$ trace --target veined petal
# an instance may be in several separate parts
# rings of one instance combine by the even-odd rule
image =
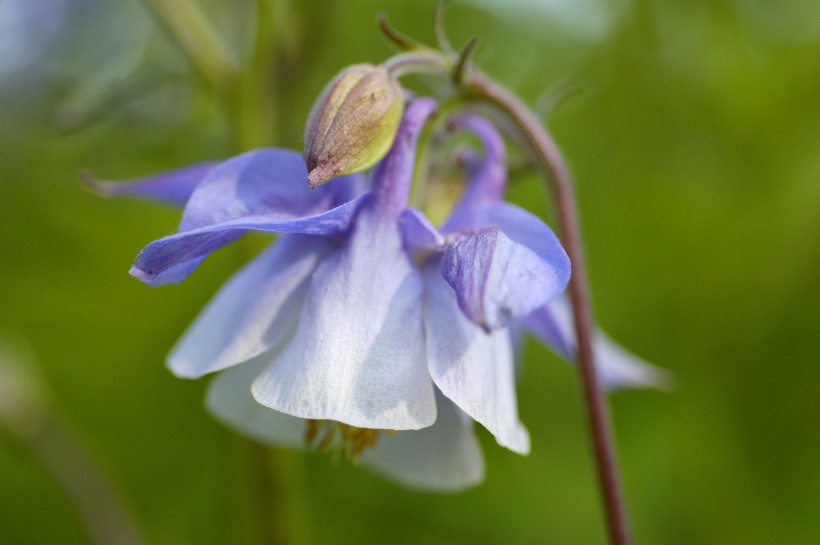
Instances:
[[[307,172],[301,155],[291,150],[267,148],[247,152],[224,161],[199,184],[187,203],[180,225],[180,231],[186,231],[238,218],[262,215],[279,217],[280,221],[314,215],[332,208],[339,203],[335,201],[337,194],[353,181],[346,177],[338,179],[335,183],[324,188],[310,189],[307,184]]]
[[[495,204],[502,201],[507,181],[507,162],[503,139],[491,122],[477,116],[469,115],[455,118],[450,125],[450,130],[466,130],[472,132],[482,143],[485,153],[480,157],[470,157],[467,164],[468,185],[464,194],[454,208],[441,230],[446,233],[454,232],[469,224],[471,212],[478,207]]]
[[[466,318],[459,308],[453,291],[433,266],[424,269],[425,289],[425,332],[427,348],[427,360],[431,376],[441,392],[471,417],[486,427],[496,438],[499,444],[521,454],[528,454],[530,446],[529,434],[519,420],[516,402],[513,354],[509,333],[503,330],[487,333]]]
[[[382,434],[375,448],[365,451],[362,456],[362,463],[389,478],[409,487],[442,492],[455,492],[477,484],[483,480],[485,467],[482,452],[474,432],[472,420],[440,393],[436,392],[438,414],[435,424],[430,427],[415,431],[404,431],[394,434]]]
[[[393,142],[391,150],[377,166],[373,174],[371,192],[385,215],[392,215],[397,219],[406,208],[416,160],[416,150],[418,137],[426,121],[434,112],[437,104],[432,99],[421,98],[410,101],[407,106],[401,124]]]
[[[283,445],[297,447],[304,446],[305,420],[272,410],[258,403],[251,394],[251,384],[273,357],[269,352],[245,363],[230,368],[218,374],[210,383],[206,396],[206,406],[213,416],[229,427],[236,430],[242,435],[252,438],[267,444]]]
[[[673,381],[672,374],[647,362],[628,351],[610,338],[606,333],[598,329],[594,334],[593,345],[599,377],[604,386],[609,388],[628,387],[668,387]],[[577,342],[570,303],[566,297],[561,297],[533,313],[520,323],[521,327],[528,330],[562,357],[570,361],[577,361]]]
[[[220,290],[185,333],[168,357],[168,366],[177,376],[193,378],[243,362],[276,346],[294,332],[311,276],[318,262],[334,248],[332,242],[322,238],[303,235],[289,235],[283,237],[271,248],[255,259],[232,277]]]
[[[557,354],[565,359],[571,360],[575,358],[576,348],[573,324],[561,324],[556,318],[554,310],[557,300],[539,308],[515,325],[515,329],[522,329],[531,333],[542,342],[548,346]]]
[[[561,282],[565,287],[570,277],[571,265],[569,259],[559,240],[550,228],[537,216],[515,205],[507,203],[500,203],[495,205],[476,208],[472,213],[470,230],[478,230],[489,227],[497,227],[508,237],[513,241],[529,248],[543,260],[552,265],[560,276]]]
[[[544,260],[528,247],[513,241],[496,227],[491,227],[474,234],[459,237],[447,245],[441,264],[441,273],[455,291],[460,308],[469,319],[487,331],[505,327],[551,300],[563,290],[566,284],[568,267],[563,263],[554,264]]]
[[[381,208],[366,205],[360,212],[347,244],[322,262],[314,276],[294,339],[253,384],[253,394],[260,403],[285,413],[304,418],[334,420],[360,427],[382,429],[420,429],[435,422],[436,412],[432,383],[424,364],[424,336],[421,311],[422,281],[411,260],[403,249],[398,226],[394,218],[381,215]]]
[[[130,273],[150,285],[154,286],[182,281],[195,268],[195,264],[187,268],[180,268],[180,264],[199,262],[210,253],[223,246],[238,239],[249,230],[268,232],[320,235],[337,235],[346,232],[358,208],[370,196],[364,195],[329,211],[311,216],[288,219],[277,213],[250,215],[220,222],[193,230],[175,234],[153,242],[146,247],[138,256]]]
[[[184,207],[197,185],[201,182],[218,166],[220,162],[212,161],[199,163],[182,168],[155,175],[124,182],[114,182],[100,181],[89,175],[84,177],[83,181],[88,188],[101,195],[109,197],[114,196],[131,196],[158,201],[180,207]]]
[[[345,231],[359,204],[357,200],[343,201],[361,189],[358,176],[342,177],[333,184],[312,191],[307,185],[307,173],[301,156],[296,152],[280,149],[259,149],[242,154],[217,165],[196,187],[187,202],[178,233],[154,242],[142,251],[132,267],[131,274],[152,286],[180,282],[211,252],[238,239],[248,230],[310,234],[337,234]]]
[[[412,251],[436,250],[442,248],[445,243],[445,239],[432,224],[423,213],[415,209],[410,208],[403,210],[400,222],[402,237],[406,248]]]

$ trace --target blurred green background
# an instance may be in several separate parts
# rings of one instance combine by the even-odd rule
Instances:
[[[36,370],[47,397],[51,437],[30,438],[26,428],[0,428],[0,544],[92,544],[73,501],[43,464],[74,478],[92,503],[91,518],[113,518],[106,493],[83,476],[100,472],[110,481],[146,543],[157,545],[264,543],[271,534],[281,543],[596,544],[605,540],[576,378],[571,368],[531,341],[518,401],[534,443],[529,458],[506,451],[480,430],[488,467],[486,483],[460,495],[445,496],[407,491],[358,468],[315,453],[265,452],[216,424],[203,409],[204,381],[177,380],[162,365],[168,349],[225,278],[265,242],[256,236],[218,252],[185,284],[152,290],[126,274],[134,257],[147,242],[174,231],[179,212],[139,201],[101,199],[79,188],[78,173],[88,167],[105,179],[125,179],[212,158],[224,158],[251,144],[301,148],[302,126],[313,99],[330,77],[347,64],[385,59],[391,52],[374,25],[377,12],[386,8],[395,27],[431,43],[433,1],[286,2],[197,0],[234,55],[255,68],[247,83],[244,119],[259,122],[238,139],[231,129],[233,121],[138,0],[2,0],[0,9],[0,358]],[[481,36],[476,63],[533,104],[543,92],[566,84],[580,91],[550,114],[550,124],[576,175],[597,316],[607,331],[641,356],[676,373],[674,392],[622,391],[611,396],[628,501],[638,544],[820,544],[820,316],[820,4],[806,0],[706,0],[689,2],[631,0],[453,1],[446,22],[454,44]],[[256,4],[273,6],[270,59],[250,58]],[[539,213],[547,213],[546,192],[535,177],[524,175],[514,183],[512,198]],[[0,408],[38,412],[25,404],[25,386],[0,375]],[[85,467],[79,443],[98,467]]]

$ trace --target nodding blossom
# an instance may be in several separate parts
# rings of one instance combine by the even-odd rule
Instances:
[[[483,480],[484,460],[472,426],[478,421],[504,446],[523,455],[530,451],[529,435],[518,416],[515,383],[514,340],[520,331],[530,331],[567,359],[576,357],[570,310],[561,297],[570,276],[570,262],[554,233],[539,218],[503,200],[507,171],[503,142],[490,123],[477,117],[457,118],[452,128],[474,133],[484,150],[468,160],[466,189],[446,221],[436,229],[421,211],[407,207],[419,133],[436,108],[432,99],[409,100],[389,152],[373,169],[368,180],[361,174],[342,176],[312,190],[307,185],[307,170],[299,153],[278,149],[257,149],[219,163],[207,163],[126,184],[94,184],[103,193],[136,195],[185,205],[178,232],[149,244],[136,259],[130,274],[153,286],[183,281],[210,253],[252,231],[279,232],[277,241],[228,280],[178,342],[167,359],[170,369],[180,377],[195,378],[218,371],[207,393],[207,407],[220,420],[244,434],[267,443],[298,446],[306,443],[339,452],[407,486],[444,491],[460,490]],[[657,370],[635,358],[599,333],[596,341],[601,379],[610,386],[651,384],[659,378]]]

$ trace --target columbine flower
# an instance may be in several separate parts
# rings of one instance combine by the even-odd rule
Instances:
[[[272,443],[301,444],[305,438],[326,447],[339,446],[348,455],[408,485],[450,491],[474,484],[483,478],[483,459],[472,429],[473,420],[483,424],[503,446],[526,455],[530,437],[518,417],[514,383],[513,328],[530,328],[565,355],[572,356],[574,341],[559,308],[548,305],[566,286],[570,271],[569,262],[553,232],[535,216],[501,201],[507,174],[502,142],[488,122],[466,117],[460,126],[477,134],[486,148],[483,157],[472,162],[469,188],[439,233],[419,211],[406,208],[418,133],[434,108],[434,102],[423,99],[410,102],[389,154],[374,170],[368,193],[362,193],[361,178],[347,176],[309,191],[305,166],[297,154],[281,150],[255,150],[217,165],[205,164],[127,185],[101,185],[105,193],[131,193],[177,202],[189,190],[179,233],[152,243],[138,256],[131,273],[151,285],[182,281],[211,252],[253,230],[283,233],[278,242],[231,278],[191,326],[169,356],[169,366],[177,375],[192,378],[223,369],[209,388],[208,407],[217,417],[251,436]],[[622,357],[615,366],[609,352],[599,354],[602,376],[617,382],[646,382],[652,377],[649,369]]]
[[[537,226],[540,219],[514,205],[502,202],[507,182],[506,156],[503,141],[491,123],[476,116],[463,116],[451,123],[451,130],[469,130],[481,140],[485,155],[481,158],[470,157],[468,165],[470,184],[441,229],[445,233],[454,233],[479,229],[505,218],[505,226],[515,239],[534,248],[545,241],[538,238],[536,228],[526,229],[527,225]],[[519,319],[512,324],[513,335],[517,337],[520,332],[530,333],[546,344],[565,360],[576,361],[578,351],[571,306],[566,296],[561,296],[540,307],[531,303],[515,316]],[[643,361],[621,347],[600,330],[594,333],[594,345],[600,381],[608,388],[649,386],[660,387],[669,383],[671,378],[666,372]],[[467,316],[481,324],[480,316],[475,315],[468,302],[463,303],[459,293],[459,303]],[[445,265],[452,259],[452,254],[445,253]]]

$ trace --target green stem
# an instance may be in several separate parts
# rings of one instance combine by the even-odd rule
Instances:
[[[443,73],[448,75],[454,65],[451,60],[431,50],[420,51],[397,54],[384,62],[382,66],[389,71],[392,76],[399,77],[409,74],[425,73],[441,75]]]
[[[200,9],[193,0],[143,0],[176,44],[208,83],[220,93],[231,86],[236,73],[236,63],[229,51]]]
[[[291,545],[310,545],[311,541],[310,528],[308,517],[309,510],[304,461],[302,453],[284,449],[270,449],[267,454],[267,464],[271,489],[275,494],[272,502],[275,509],[273,516],[274,531],[279,543]]]
[[[282,16],[280,12],[281,3],[274,0],[255,0],[255,26],[252,46],[247,63],[241,73],[234,92],[230,98],[230,109],[234,131],[234,145],[237,151],[243,151],[269,145],[276,140],[274,132],[277,126],[276,109],[277,98],[274,76],[276,70],[277,46],[279,41]]]
[[[44,414],[38,426],[17,435],[40,464],[52,477],[64,493],[82,521],[91,543],[95,545],[119,544],[124,545],[143,545],[145,541],[137,524],[121,496],[84,445],[52,410]]]

